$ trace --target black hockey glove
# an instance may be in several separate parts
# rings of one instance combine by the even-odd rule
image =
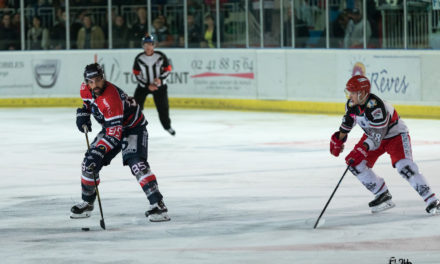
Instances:
[[[78,108],[77,110],[76,119],[76,123],[79,130],[84,133],[84,130],[83,125],[86,125],[89,132],[93,131],[92,130],[91,125],[90,114],[84,105],[83,108]]]
[[[84,160],[82,166],[82,170],[85,172],[90,173],[97,172],[99,169],[101,167],[105,152],[105,148],[104,146],[100,146],[98,147],[94,147],[90,149],[90,150],[86,152]]]

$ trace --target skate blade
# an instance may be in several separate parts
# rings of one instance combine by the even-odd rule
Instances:
[[[373,207],[371,207],[371,211],[373,214],[376,213],[382,212],[392,208],[395,207],[395,203],[390,200],[391,201],[387,201],[377,206]]]
[[[77,214],[71,213],[70,218],[73,219],[78,219],[89,218],[91,216],[91,212],[86,212],[82,214]]]
[[[440,210],[437,208],[433,208],[433,209],[429,211],[429,214],[434,216],[435,215],[439,215],[440,214]]]
[[[169,221],[171,220],[167,213],[163,213],[161,214],[152,214],[148,215],[149,221],[152,222],[162,222]]]

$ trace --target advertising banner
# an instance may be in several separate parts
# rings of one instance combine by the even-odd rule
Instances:
[[[170,60],[173,69],[167,81],[170,96],[195,97],[215,97],[244,98],[255,98],[256,94],[256,56],[254,51],[222,51],[200,50],[183,52],[180,50],[162,50]],[[98,62],[103,65],[107,80],[112,82],[124,89],[127,93],[132,94],[137,85],[136,77],[131,73],[135,57],[143,50],[123,50],[119,52],[97,52]]]
[[[339,56],[339,82],[338,86],[343,89],[348,79],[353,75],[360,74],[368,77],[371,83],[371,92],[387,100],[400,101],[417,101],[421,100],[420,62],[420,57],[412,55],[404,56],[406,55],[372,55],[368,54],[360,55],[354,55],[348,54]]]
[[[32,67],[32,63],[27,56],[19,55],[18,54],[14,56],[1,56],[0,63],[0,96],[21,96],[28,95],[32,94],[33,84],[34,83]]]
[[[162,49],[172,63],[173,69],[167,81],[169,97],[209,98],[265,99],[288,100],[329,101],[339,102],[345,100],[343,90],[348,79],[354,74],[364,74],[371,80],[372,92],[385,99],[395,102],[424,102],[440,97],[435,78],[423,78],[425,87],[421,87],[422,65],[436,65],[436,55],[428,54],[424,56],[422,52],[376,51],[331,50],[327,51],[239,49],[224,50],[210,49]],[[41,51],[27,51],[10,53],[4,52],[0,54],[0,97],[79,97],[79,89],[83,79],[83,72],[86,65],[97,60],[104,68],[106,79],[120,87],[130,95],[134,94],[137,83],[132,71],[134,59],[143,49],[123,49],[119,50],[78,50],[45,52]]]

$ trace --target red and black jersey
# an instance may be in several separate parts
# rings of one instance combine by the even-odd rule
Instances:
[[[103,127],[106,131],[105,135],[96,145],[95,147],[104,146],[106,150],[106,153],[120,144],[121,144],[122,134],[126,129],[129,129],[148,124],[138,104],[121,89],[106,80],[104,84],[103,94],[94,99],[91,91],[87,84],[82,83],[80,93],[83,103],[87,109]]]
[[[340,130],[343,133],[349,133],[356,123],[363,129],[368,138],[364,142],[369,146],[369,150],[375,150],[380,146],[382,139],[391,138],[399,134],[408,132],[407,126],[405,124],[400,118],[397,112],[392,105],[382,100],[377,96],[370,93],[364,105],[355,105],[349,100],[347,101],[346,108],[346,114],[344,115]]]

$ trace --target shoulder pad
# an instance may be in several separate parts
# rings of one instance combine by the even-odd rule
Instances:
[[[92,99],[92,94],[90,90],[86,84],[84,83],[82,83],[80,91],[80,94],[81,98],[86,99]]]

